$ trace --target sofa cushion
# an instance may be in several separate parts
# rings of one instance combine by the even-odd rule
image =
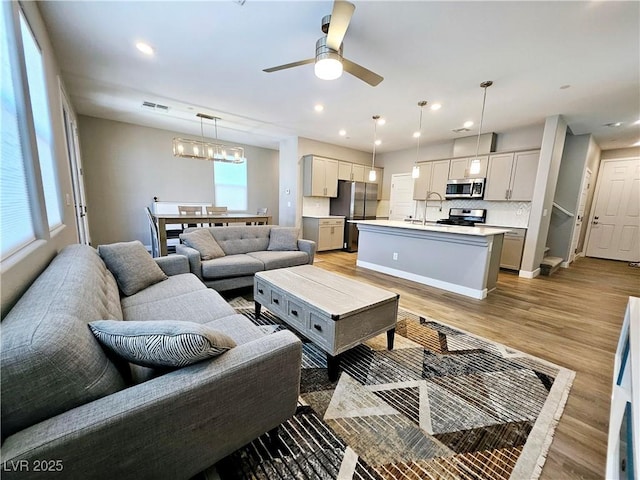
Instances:
[[[151,321],[114,321],[104,320],[89,323],[89,327],[98,340],[111,351],[130,362],[147,367],[181,367],[217,356],[236,346],[235,342],[228,336],[211,328],[201,324],[191,322],[167,320]]]
[[[255,258],[263,263],[266,270],[289,267],[307,264],[309,261],[309,256],[306,252],[298,251],[263,251],[259,252],[253,252],[246,254]]]
[[[225,252],[224,252],[211,234],[209,230],[205,228],[201,228],[187,233],[180,234],[180,240],[186,245],[199,251],[202,260],[206,260],[213,259],[225,256]]]
[[[271,230],[269,244],[267,250],[272,251],[294,251],[299,249],[297,243],[299,235],[299,229],[294,227],[273,227]]]
[[[241,254],[229,255],[229,254],[224,257],[202,262],[202,276],[206,279],[211,279],[232,277],[239,276],[252,275],[259,271],[265,270],[263,262],[246,254]]]
[[[207,288],[196,276],[190,273],[182,274],[169,276],[167,280],[157,283],[131,296],[121,298],[121,308],[125,309],[132,306],[146,304],[178,296],[200,290],[206,290]]]
[[[178,318],[197,323],[207,323],[211,321],[234,313],[234,310],[215,290],[205,288],[197,290],[142,303],[137,303],[133,305],[123,306],[123,315],[125,320],[138,320],[143,321],[156,320],[164,318]]]
[[[270,226],[228,226],[226,227],[213,227],[209,229],[214,237],[225,253],[227,255],[241,254],[256,251],[266,250],[269,243],[269,233],[272,227]]]
[[[121,319],[118,289],[115,281],[94,249],[85,245],[71,245],[64,248],[25,293],[0,324],[0,369],[2,373],[1,392],[2,436],[6,437],[27,427],[81,405],[125,388],[125,381],[115,365],[109,359],[87,326],[89,322],[101,319]]]
[[[264,327],[258,327],[250,320],[240,314],[235,313],[221,318],[207,324],[207,326],[227,335],[233,339],[238,346],[258,339],[267,334],[273,333],[273,329],[279,327],[269,326],[265,327],[270,330],[265,330]]]
[[[127,296],[132,295],[149,286],[166,279],[167,277],[143,246],[141,242],[137,241],[130,242],[122,242],[106,245],[99,245],[98,251],[108,268],[114,275],[121,291]]]

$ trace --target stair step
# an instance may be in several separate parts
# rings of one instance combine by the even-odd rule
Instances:
[[[542,261],[540,265],[541,270],[541,274],[547,276],[556,271],[560,266],[563,261],[562,257],[545,256]]]

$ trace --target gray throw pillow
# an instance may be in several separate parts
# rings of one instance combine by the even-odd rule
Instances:
[[[152,285],[168,278],[162,270],[139,241],[131,241],[98,246],[98,252],[109,270],[113,274],[120,289],[125,296],[130,296]]]
[[[270,231],[270,238],[267,250],[272,251],[285,251],[298,250],[298,245],[299,229],[294,227],[273,227]]]
[[[234,340],[227,335],[204,325],[192,322],[164,320],[160,321],[124,321],[100,320],[89,323],[89,327],[100,343],[117,355],[132,363],[146,367],[181,367],[217,356],[236,346]]]
[[[181,241],[186,245],[199,251],[202,260],[208,260],[218,258],[225,256],[224,252],[208,229],[198,229],[188,233],[184,233],[179,235]]]

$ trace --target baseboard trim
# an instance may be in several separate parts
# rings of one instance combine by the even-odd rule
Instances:
[[[519,277],[530,279],[537,278],[535,277],[539,276],[541,271],[539,267],[533,271],[529,271],[521,270],[519,272]]]

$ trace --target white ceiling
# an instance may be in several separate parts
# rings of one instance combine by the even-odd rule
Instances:
[[[247,0],[244,5],[231,1],[117,2],[55,1],[39,3],[73,104],[78,113],[190,134],[200,135],[199,111],[217,116],[220,139],[277,149],[280,138],[295,135],[367,151],[372,148],[374,114],[387,118],[387,124],[377,130],[382,143],[378,151],[393,151],[414,146],[419,114],[418,100],[444,105],[437,112],[424,108],[422,145],[476,134],[482,105],[481,81],[494,80],[494,85],[488,89],[483,131],[505,132],[520,127],[544,123],[545,117],[562,113],[574,134],[592,133],[602,149],[629,147],[640,138],[640,125],[633,125],[640,117],[640,2],[589,1],[581,2],[503,2],[358,1],[344,41],[345,57],[385,77],[375,88],[345,73],[339,80],[325,81],[315,78],[312,65],[266,74],[262,69],[313,57],[322,17],[332,12],[332,2]],[[141,39],[153,46],[156,55],[147,58],[133,46]],[[168,114],[142,108],[143,100],[169,106]],[[476,122],[469,133],[452,133],[468,119]],[[204,136],[213,137],[213,127],[206,123]],[[312,109],[317,102],[326,106],[321,114]],[[619,128],[604,127],[604,123],[624,122]],[[337,136],[340,129],[348,131],[346,137]]]

